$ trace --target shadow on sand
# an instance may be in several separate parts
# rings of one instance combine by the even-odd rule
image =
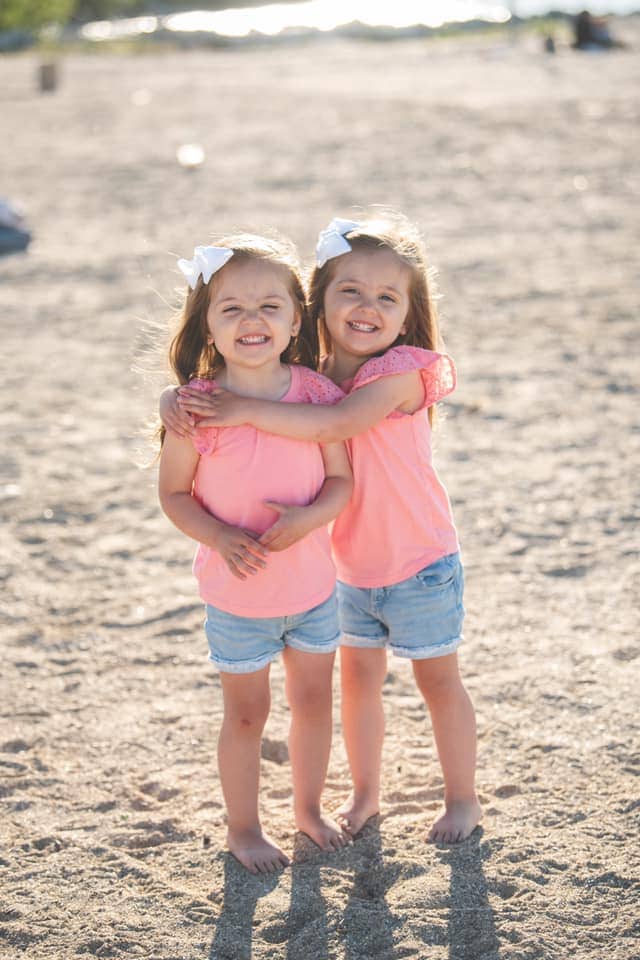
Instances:
[[[398,870],[385,867],[382,858],[379,818],[373,818],[360,833],[355,843],[337,854],[319,856],[317,848],[302,835],[297,836],[292,871],[291,903],[286,960],[333,960],[336,956],[336,941],[340,942],[340,955],[346,960],[360,960],[391,956],[393,948],[393,919],[385,899],[386,892],[397,879]],[[347,884],[351,880],[344,909],[340,915],[328,915],[321,888],[329,883]]]
[[[449,960],[499,960],[499,943],[495,928],[494,917],[488,898],[488,889],[483,870],[483,860],[489,857],[489,846],[481,843],[483,832],[482,827],[477,827],[466,841],[456,847],[437,847],[439,860],[451,868],[448,930]]]
[[[258,901],[272,891],[280,881],[281,873],[257,876],[251,875],[231,854],[224,854],[224,896],[222,908],[209,954],[209,960],[252,960],[252,940],[254,915]]]
[[[284,947],[286,960],[334,960],[337,941],[344,960],[395,960],[394,932],[403,919],[393,915],[386,899],[388,893],[406,871],[406,862],[383,860],[379,818],[373,818],[360,833],[355,844],[336,854],[324,854],[304,835],[296,834],[290,877],[291,888],[290,905],[285,918],[268,925],[268,939],[275,951]],[[407,955],[417,958],[434,946],[448,946],[450,960],[499,960],[499,945],[482,865],[490,853],[488,844],[482,844],[483,831],[478,827],[468,840],[456,847],[435,847],[435,856],[451,870],[446,937],[441,923],[430,923],[428,901],[424,906],[424,926],[414,946],[421,952]],[[283,878],[282,872],[267,876],[252,876],[229,854],[224,860],[224,900],[208,960],[250,960],[254,955],[254,918],[258,901],[273,891]],[[345,885],[346,902],[341,915],[330,912],[322,890],[327,883]]]

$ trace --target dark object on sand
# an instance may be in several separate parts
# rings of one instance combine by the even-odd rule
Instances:
[[[555,54],[556,50],[556,46],[554,36],[550,34],[545,36],[544,41],[544,50],[548,53]]]
[[[39,88],[41,92],[51,92],[56,90],[58,82],[58,76],[57,65],[54,61],[40,64],[38,75]]]
[[[583,50],[597,50],[619,48],[625,48],[625,44],[615,40],[611,37],[606,17],[595,17],[584,9],[574,20],[574,26],[575,40],[572,48]]]
[[[0,198],[0,255],[25,250],[31,240],[31,234],[26,228],[22,214],[6,200]]]

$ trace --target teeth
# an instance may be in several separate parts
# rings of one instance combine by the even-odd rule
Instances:
[[[373,332],[377,329],[375,325],[366,324],[352,321],[349,325],[355,330],[363,332]]]
[[[246,336],[239,338],[239,342],[243,344],[256,344],[267,343],[268,337],[264,336],[254,335],[252,336]]]

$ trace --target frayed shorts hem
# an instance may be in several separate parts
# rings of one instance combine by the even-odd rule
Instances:
[[[227,661],[215,658],[209,654],[208,661],[221,672],[240,674],[258,672],[277,658],[278,652],[272,654],[258,659],[236,662],[238,661]]]
[[[282,651],[278,650],[259,658],[243,661],[228,661],[208,655],[208,661],[221,672],[240,674],[256,672],[262,669],[278,658]],[[283,648],[290,647],[304,653],[333,654],[337,650],[340,634],[336,634],[332,640],[321,643],[307,643],[298,640],[288,639]]]
[[[295,639],[288,639],[285,645],[306,653],[318,653],[322,654],[333,653],[337,650],[341,633],[337,633],[331,640],[321,643],[308,643]]]
[[[395,656],[406,659],[417,660],[437,658],[449,655],[457,651],[464,639],[462,635],[452,640],[442,644],[412,648],[395,645],[388,642],[388,637],[384,636],[373,638],[362,637],[351,634],[343,634],[339,645],[361,649],[390,649]]]

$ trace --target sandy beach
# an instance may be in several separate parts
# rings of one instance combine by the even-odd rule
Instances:
[[[61,59],[59,90],[44,96],[36,89],[36,53],[0,57],[0,193],[23,204],[35,237],[27,253],[0,259],[1,386],[0,541],[2,667],[0,685],[0,955],[3,959],[150,958],[156,960],[636,960],[640,957],[638,540],[640,447],[638,425],[638,102],[640,17],[614,24],[633,50],[611,54],[545,53],[534,35],[365,44],[349,41],[130,55],[75,53]],[[383,809],[352,846],[333,856],[321,854],[292,827],[283,667],[273,667],[273,704],[263,748],[262,799],[265,825],[296,859],[280,876],[254,878],[223,852],[224,812],[214,757],[222,701],[218,677],[206,660],[201,606],[190,569],[192,546],[161,514],[142,433],[163,378],[141,375],[152,327],[166,323],[180,282],[174,259],[226,228],[277,226],[310,255],[319,227],[370,202],[398,206],[420,224],[439,275],[443,333],[458,366],[459,389],[443,407],[435,457],[453,504],[465,561],[467,618],[460,664],[479,719],[478,786],[485,813],[482,825],[458,848],[434,847],[423,839],[441,804],[442,783],[428,718],[406,662],[388,661]],[[348,768],[341,740],[336,669],[335,737],[326,800],[334,808],[349,790]],[[175,152],[184,143],[200,143],[206,159],[196,171],[180,168]]]

